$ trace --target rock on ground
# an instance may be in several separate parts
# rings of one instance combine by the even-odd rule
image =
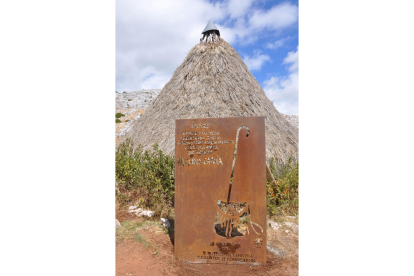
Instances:
[[[116,228],[120,228],[121,226],[120,222],[119,222],[117,218],[115,221]]]
[[[278,230],[280,226],[275,222],[270,220],[268,220],[268,223],[273,229]]]
[[[138,216],[144,216],[153,217],[155,213],[156,212],[148,210],[144,210],[139,214],[137,213]]]
[[[161,218],[162,224],[165,226],[163,227],[170,228],[171,226],[169,220],[165,218]]]
[[[285,225],[291,228],[295,234],[298,234],[299,230],[299,226],[297,224],[290,222],[285,222]]]
[[[139,217],[145,216],[149,217],[153,217],[155,214],[155,212],[154,211],[146,210],[141,209],[143,208],[138,208],[138,206],[131,206],[130,205],[128,213],[134,213]]]
[[[268,244],[267,246],[267,250],[277,256],[282,257],[285,255],[286,255],[286,253]]]

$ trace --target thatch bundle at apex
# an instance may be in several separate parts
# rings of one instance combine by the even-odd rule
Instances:
[[[298,158],[298,129],[290,125],[275,108],[236,51],[225,41],[219,37],[217,41],[207,42],[203,41],[193,47],[181,65],[177,68],[172,77],[143,115],[134,125],[126,136],[131,138],[136,145],[141,144],[144,149],[150,149],[154,143],[158,143],[160,149],[170,155],[174,156],[175,126],[175,119],[261,116],[266,116],[266,159],[276,158],[279,163],[285,163],[289,157]]]

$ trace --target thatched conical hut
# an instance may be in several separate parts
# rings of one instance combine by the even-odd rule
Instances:
[[[213,28],[203,31],[203,37],[199,43],[193,47],[183,62],[175,71],[170,81],[166,84],[157,97],[147,109],[142,117],[136,121],[126,136],[132,139],[136,145],[141,144],[144,149],[150,149],[155,142],[163,152],[172,156],[174,155],[175,127],[175,119],[232,117],[265,116],[266,129],[266,159],[275,158],[280,163],[284,163],[289,157],[298,158],[298,129],[289,124],[275,108],[273,104],[267,97],[259,84],[234,48],[221,38],[220,34],[213,24]]]

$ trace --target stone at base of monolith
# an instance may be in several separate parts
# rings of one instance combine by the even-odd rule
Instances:
[[[268,221],[269,226],[271,226],[274,230],[278,230],[280,226],[280,224],[279,226],[276,222],[269,220]]]
[[[163,227],[170,228],[171,226],[169,220],[165,218],[161,218],[162,224],[165,226]]]
[[[297,224],[290,222],[285,222],[285,225],[291,228],[295,234],[298,234],[299,230],[299,226]]]

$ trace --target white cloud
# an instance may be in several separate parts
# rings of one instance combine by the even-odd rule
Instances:
[[[299,115],[298,104],[298,50],[295,52],[289,52],[282,64],[290,65],[288,69],[290,73],[287,77],[272,77],[264,82],[264,90],[269,99],[272,100],[277,110],[282,113],[292,115]]]
[[[240,8],[247,13],[243,16],[237,17],[233,29],[235,36],[235,42],[248,44],[256,41],[263,31],[279,31],[294,25],[298,20],[298,6],[288,3],[284,3],[273,6],[270,10],[265,10],[251,7],[246,4]],[[235,13],[239,15],[239,12]]]
[[[225,17],[225,10],[220,3],[213,4],[200,0],[169,1],[165,0],[152,1],[148,0],[138,1],[116,1],[116,91],[132,91],[145,88],[150,84],[155,86],[154,88],[162,88],[172,75],[174,71],[181,63],[189,51],[199,40],[202,31],[209,20],[218,21]]]
[[[298,50],[295,52],[289,52],[285,59],[284,59],[282,64],[291,64],[288,69],[291,73],[292,72],[298,71]]]
[[[230,15],[230,18],[235,18],[243,16],[246,14],[253,2],[253,0],[229,0],[227,8]]]
[[[240,43],[249,43],[254,41],[260,36],[261,32],[267,29],[274,31],[289,27],[297,22],[297,6],[286,3],[277,5],[266,11],[254,6],[252,0],[234,0],[212,3],[202,0],[183,0],[179,1],[159,0],[155,1],[149,0],[134,1],[130,0],[117,0],[116,5],[116,91],[131,91],[146,88],[150,85],[155,85],[150,88],[162,88],[172,75],[174,71],[182,62],[186,55],[199,40],[202,31],[207,23],[211,18],[220,30],[222,37],[231,44]],[[251,70],[259,70],[264,62],[271,60],[267,55],[261,54],[256,57],[254,53],[252,58],[247,57]]]
[[[256,10],[253,14],[249,21],[252,29],[261,29],[266,28],[270,30],[276,30],[282,28],[288,27],[294,23],[298,20],[298,7],[289,3],[284,3],[277,5],[266,11],[262,10]]]
[[[243,56],[243,60],[248,67],[250,71],[259,70],[260,70],[263,64],[267,61],[271,61],[270,57],[268,55],[264,54],[257,50],[255,50],[252,57],[250,57],[246,55]]]
[[[292,37],[288,36],[289,37],[284,37],[272,43],[270,42],[266,43],[265,48],[276,50],[277,49],[283,47],[288,40],[292,39]]]
[[[162,88],[169,80],[176,67],[180,65],[188,52],[199,40],[202,31],[209,19],[218,20],[224,18],[225,12],[218,4],[214,5],[200,0],[186,0],[182,1],[116,1],[116,73],[116,91],[131,91],[146,88],[150,85],[155,85],[150,88]]]
[[[154,72],[154,73],[147,76],[143,79],[141,86],[142,89],[162,89],[164,85],[168,82],[171,77],[170,75],[160,72]]]

